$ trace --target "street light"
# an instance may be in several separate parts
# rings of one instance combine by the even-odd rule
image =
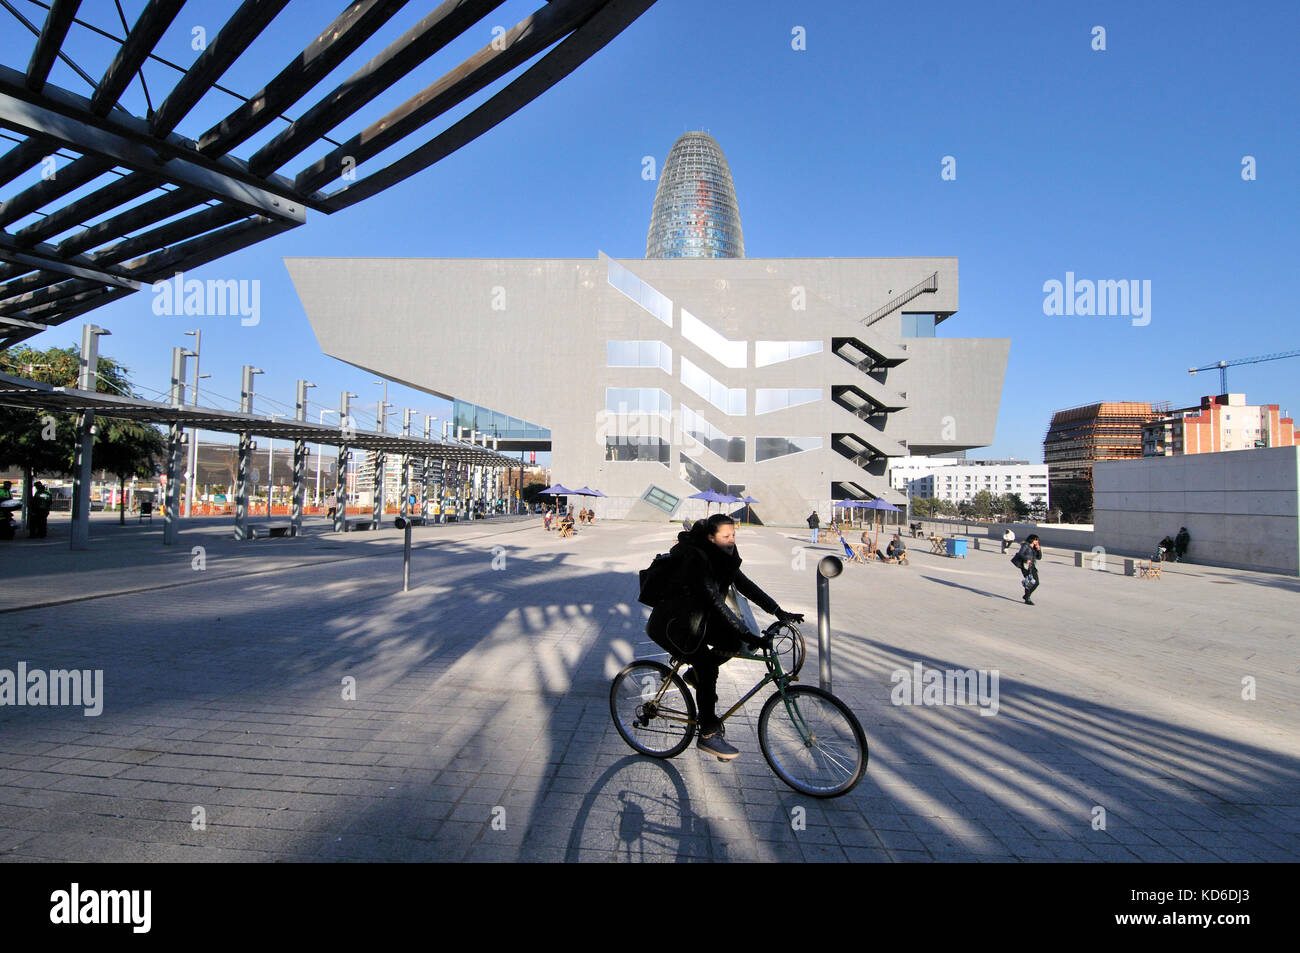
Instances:
[[[190,440],[187,481],[184,516],[188,518],[193,515],[193,504],[196,482],[197,456],[197,427],[192,427],[190,431]],[[196,330],[183,332],[185,336],[193,336],[195,340],[195,345],[193,350],[194,364],[191,405],[197,408],[198,402],[198,382],[200,378],[199,367],[201,348],[201,328]]]
[[[316,476],[316,505],[319,509],[321,498],[321,489],[320,485],[322,461],[322,444],[318,442],[318,446]],[[323,426],[323,417],[325,413],[338,414],[342,411],[330,409],[324,409],[319,412],[318,424]]]
[[[267,520],[271,520],[272,499],[274,483],[273,474],[273,437],[268,431],[268,469],[267,484],[268,490],[267,513]],[[280,417],[286,417],[286,414],[272,412],[268,415],[273,427],[275,418]]]

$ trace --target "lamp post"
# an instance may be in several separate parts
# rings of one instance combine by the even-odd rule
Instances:
[[[274,467],[273,451],[274,439],[268,430],[268,464],[267,487],[268,492],[267,509],[266,517],[269,522],[271,515],[274,480],[273,465]],[[268,415],[273,428],[275,418],[287,416],[288,415],[273,412]]]
[[[197,428],[192,427],[189,434],[190,442],[187,467],[187,479],[184,512],[186,518],[193,516],[193,504],[196,482],[197,456]],[[183,332],[185,336],[194,336],[195,342],[192,353],[194,358],[193,381],[191,392],[191,405],[197,408],[198,402],[198,382],[200,378],[199,367],[201,351],[201,329]]]
[[[316,486],[315,503],[318,509],[321,501],[320,493],[321,491],[320,482],[322,462],[322,446],[319,442],[318,445],[316,475]],[[323,426],[323,416],[327,413],[339,415],[340,411],[331,409],[322,409],[319,414],[318,423]]]
[[[372,515],[371,528],[377,531],[380,527],[383,516],[386,483],[385,453],[381,450],[374,450],[374,496],[372,504]],[[376,419],[378,433],[386,433],[386,419],[389,414],[387,396],[387,380],[374,380],[373,384],[383,384],[383,397],[377,408]]]
[[[250,432],[246,429],[239,432],[239,444],[235,506],[235,538],[242,541],[247,539],[247,521],[249,513],[249,472],[251,468],[252,441]],[[241,374],[241,389],[240,410],[243,415],[252,414],[254,399],[254,377],[264,372],[250,365],[244,365]]]
[[[78,439],[76,444],[70,546],[72,550],[88,549],[89,495],[91,477],[94,428],[94,411],[84,411],[77,416]],[[92,392],[97,390],[98,338],[112,333],[93,324],[83,325],[78,382],[78,389]],[[27,501],[31,498],[30,487],[24,486],[24,521],[26,522]]]

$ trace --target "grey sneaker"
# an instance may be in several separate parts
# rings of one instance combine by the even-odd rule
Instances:
[[[721,761],[729,761],[734,759],[740,754],[739,750],[726,742],[724,729],[720,726],[714,733],[707,735],[701,734],[696,745],[701,751],[715,756]]]

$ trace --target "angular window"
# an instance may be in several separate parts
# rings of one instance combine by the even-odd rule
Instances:
[[[804,404],[822,400],[822,389],[791,389],[781,388],[771,389],[761,388],[756,390],[755,407],[755,415],[768,413]]]
[[[729,389],[683,356],[681,360],[681,377],[683,384],[705,399],[716,408],[729,415],[743,416],[746,412],[746,393],[743,388]]]
[[[670,446],[667,441],[657,437],[615,437],[607,436],[605,441],[606,445],[606,460],[618,462],[657,462],[668,468],[670,460]]]
[[[610,258],[607,269],[607,279],[610,284],[642,308],[668,326],[672,327],[672,304],[671,300],[653,288],[617,262]]]
[[[725,366],[731,368],[746,368],[746,343],[742,341],[731,341],[698,319],[683,308],[681,312],[681,331],[684,337],[696,345]]]
[[[711,489],[719,493],[729,494],[735,496],[744,496],[745,484],[727,484],[708,470],[684,454],[680,454],[680,476],[698,490],[703,491]]]
[[[632,414],[641,413],[656,414],[666,418],[671,418],[671,401],[669,396],[664,390],[653,388],[606,388],[606,411],[611,413]]]
[[[758,341],[755,343],[756,351],[755,367],[762,367],[794,359],[823,351],[823,341]]]
[[[643,495],[641,499],[660,509],[671,516],[680,502],[680,498],[663,490],[657,486],[651,485]]]
[[[759,462],[806,451],[821,449],[823,445],[823,437],[757,437],[756,442],[756,460]]]
[[[671,375],[672,355],[671,348],[662,341],[607,341],[607,367],[659,367]]]
[[[745,462],[746,440],[742,437],[731,437],[714,427],[688,407],[682,404],[681,411],[683,432],[723,459],[729,462]]]

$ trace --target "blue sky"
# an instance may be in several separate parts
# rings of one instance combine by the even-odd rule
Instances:
[[[281,260],[295,256],[544,257],[642,257],[655,183],[641,178],[643,155],[660,162],[681,132],[705,128],[722,144],[735,177],[748,257],[957,256],[960,269],[960,311],[938,332],[945,337],[1010,337],[1012,343],[995,444],[971,456],[1041,459],[1041,441],[1053,410],[1098,400],[1168,400],[1180,407],[1218,390],[1217,374],[1188,376],[1189,366],[1300,347],[1286,287],[1296,272],[1298,206],[1295,37],[1300,31],[1300,4],[1199,2],[906,4],[661,0],[627,31],[549,93],[459,152],[373,199],[332,216],[309,213],[307,225],[205,267],[190,277],[260,279],[262,320],[253,328],[226,317],[158,317],[149,294],[133,295],[88,316],[113,332],[102,351],[127,363],[145,392],[166,387],[171,346],[188,342],[181,331],[202,326],[204,390],[237,397],[240,364],[263,367],[257,390],[291,408],[296,377],[312,379],[314,407],[335,407],[340,389],[355,391],[364,416],[380,395],[373,376],[322,355]],[[1127,317],[1046,316],[1043,282],[1076,277],[1151,281],[1151,322],[1136,328]],[[221,82],[248,95],[342,5],[296,0]],[[396,104],[532,11],[537,3],[508,0],[479,27],[361,113],[368,120]],[[1229,369],[1229,389],[1300,414],[1299,359]],[[184,66],[195,25],[214,31],[233,5],[191,1],[169,31],[159,52]],[[414,3],[329,78],[337,82],[417,20],[432,4]],[[75,27],[67,48],[92,77],[103,72],[113,47]],[[177,131],[195,138],[236,102],[214,92]],[[24,69],[31,44],[2,10],[4,65]],[[426,394],[391,385],[389,401],[444,417],[446,404]],[[81,16],[121,34],[113,3],[87,0]],[[178,75],[157,63],[144,71],[155,104]],[[37,346],[69,344],[79,338],[79,321],[31,340]],[[86,83],[60,63],[50,81],[84,95]],[[145,102],[137,81],[123,99],[138,114]],[[940,178],[943,156],[956,158],[956,180]],[[1242,157],[1255,156],[1257,180],[1242,179]],[[27,0],[15,1],[37,23],[44,10]],[[1105,28],[1106,51],[1091,49],[1097,25]],[[791,49],[794,28],[803,27],[807,49]],[[284,123],[235,152],[246,156]],[[128,19],[138,14],[143,0],[126,0]],[[355,119],[334,135],[355,133]]]

